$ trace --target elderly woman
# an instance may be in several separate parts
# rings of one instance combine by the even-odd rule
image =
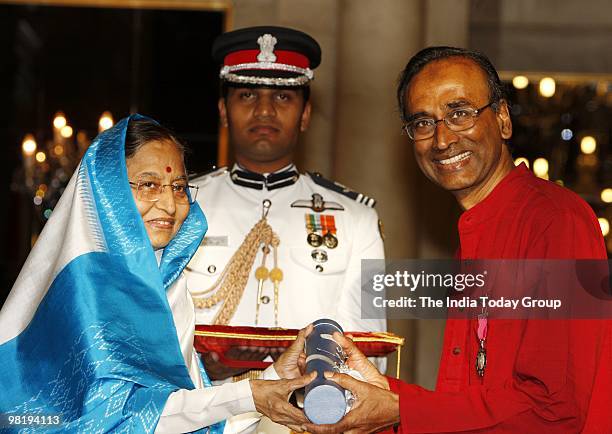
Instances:
[[[208,225],[195,200],[196,190],[188,185],[181,144],[169,131],[149,119],[135,114],[99,136],[89,148],[26,262],[0,314],[0,385],[0,414],[6,427],[27,430],[43,426],[63,432],[188,432],[208,427],[213,432],[223,432],[225,420],[237,414],[256,410],[299,430],[305,416],[286,402],[290,392],[305,385],[311,378],[300,377],[296,366],[303,344],[303,332],[295,343],[265,374],[273,378],[276,373],[291,380],[239,382],[212,387],[193,347],[194,309],[181,273],[203,238]],[[237,432],[253,421],[227,428]]]

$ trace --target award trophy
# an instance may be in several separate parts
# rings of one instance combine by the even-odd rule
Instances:
[[[317,372],[317,377],[305,387],[304,412],[311,422],[317,424],[332,424],[337,422],[345,415],[348,406],[346,393],[344,389],[334,382],[324,377],[324,371],[339,372],[345,372],[346,368],[344,350],[333,340],[332,335],[335,331],[343,333],[342,329],[338,323],[329,319],[319,319],[313,323],[313,330],[306,340],[306,373]]]

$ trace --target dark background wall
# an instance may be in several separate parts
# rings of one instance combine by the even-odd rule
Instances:
[[[75,130],[85,130],[91,139],[97,134],[98,120],[102,112],[109,110],[117,120],[133,112],[149,115],[177,132],[195,152],[189,154],[187,163],[190,172],[206,171],[216,160],[218,124],[216,105],[218,91],[217,66],[212,64],[209,54],[213,39],[223,31],[224,18],[221,12],[199,11],[111,9],[0,5],[0,138],[4,151],[0,163],[0,305],[8,293],[30,248],[31,223],[37,211],[32,205],[32,197],[17,191],[21,164],[21,141],[26,133],[34,134],[39,144],[51,138],[53,115],[61,109]]]

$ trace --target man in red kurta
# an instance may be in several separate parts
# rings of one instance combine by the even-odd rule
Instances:
[[[476,318],[447,320],[436,391],[432,391],[380,375],[348,340],[335,336],[349,354],[349,364],[363,374],[368,384],[340,374],[329,376],[357,396],[356,405],[338,425],[324,426],[306,425],[307,430],[316,433],[343,432],[370,432],[392,425],[403,433],[481,432],[486,433],[612,433],[612,328],[609,320],[518,320],[489,319],[486,341],[487,361],[484,377],[479,376],[474,366],[479,347]],[[459,221],[460,248],[458,257],[464,259],[607,259],[606,253],[598,222],[589,206],[576,195],[553,183],[536,178],[524,165],[515,168],[506,142],[512,135],[512,126],[502,86],[494,68],[485,56],[467,50],[444,47],[433,47],[421,51],[410,60],[403,73],[398,90],[398,99],[407,134],[412,139],[418,164],[428,178],[453,194],[465,211]]]

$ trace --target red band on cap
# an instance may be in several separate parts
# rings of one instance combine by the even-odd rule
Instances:
[[[275,50],[274,54],[276,57],[276,63],[291,65],[302,68],[309,68],[309,59],[304,55],[294,51],[279,50]],[[246,63],[258,63],[257,57],[261,50],[241,50],[228,54],[224,59],[224,66],[231,66]]]

